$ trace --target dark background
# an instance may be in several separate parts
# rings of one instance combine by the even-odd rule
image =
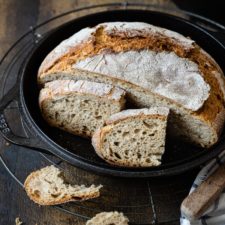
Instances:
[[[221,0],[214,0],[210,1],[206,0],[175,0],[173,1],[179,8],[196,13],[214,20],[224,25],[225,25],[225,1]]]

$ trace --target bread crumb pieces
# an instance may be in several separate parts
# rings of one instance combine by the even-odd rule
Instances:
[[[10,146],[10,143],[9,142],[5,142],[5,146]]]
[[[23,223],[18,216],[15,220],[15,224],[18,225],[22,225]]]
[[[91,219],[87,221],[86,225],[128,225],[129,221],[129,220],[124,214],[120,212],[115,211],[113,212],[102,212],[97,214]]]
[[[87,187],[84,185],[72,185],[67,183],[63,175],[63,171],[52,165],[53,166],[48,166],[36,171],[32,172],[26,179],[24,185],[26,191],[31,200],[40,205],[55,205],[65,203],[71,201],[81,201],[93,198],[96,198],[100,196],[100,189],[102,188],[102,184],[97,186],[93,185]]]

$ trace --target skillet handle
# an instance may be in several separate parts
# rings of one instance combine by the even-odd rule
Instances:
[[[38,139],[40,138],[30,137],[22,137],[14,134],[9,126],[6,118],[4,112],[6,108],[11,102],[16,101],[18,104],[18,94],[19,90],[18,85],[16,85],[10,89],[3,97],[0,102],[0,131],[2,135],[5,139],[11,143],[28,148],[32,150],[38,151],[44,153],[50,154],[51,151],[46,149],[46,144],[44,145],[41,140]]]

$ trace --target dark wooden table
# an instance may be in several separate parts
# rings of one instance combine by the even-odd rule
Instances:
[[[112,178],[101,177],[63,164],[66,169],[71,180],[77,183],[85,182],[90,183],[101,183],[106,184],[106,186],[113,196],[102,198],[102,205],[112,204],[112,200],[120,199],[124,204],[139,200],[139,202],[133,202],[134,205],[145,201],[150,201],[148,190],[146,183],[151,185],[151,191],[154,197],[156,213],[164,217],[176,218],[178,221],[167,223],[171,225],[179,224],[179,207],[182,200],[187,194],[196,173],[195,171],[180,177],[176,177],[159,180],[127,180]],[[71,9],[92,4],[110,2],[112,1],[70,0],[0,0],[0,57],[2,57],[8,48],[29,28],[56,15]],[[46,225],[85,224],[85,220],[63,212],[52,207],[40,207],[30,201],[23,190],[7,172],[1,163],[0,165],[0,225],[8,225],[15,224],[15,218],[20,217],[24,224],[31,225]],[[7,156],[6,161],[16,175],[23,181],[30,171],[45,165],[47,163],[40,154],[26,150],[21,147],[11,145],[5,142],[0,135],[0,147],[1,151],[6,153]],[[174,4],[166,0],[156,0],[152,3],[174,6]],[[146,212],[142,212],[146,217],[153,218],[152,211],[146,208]],[[143,196],[142,190],[146,191],[146,200]],[[118,192],[111,189],[115,187],[120,188]],[[135,221],[143,221],[137,215]],[[149,1],[138,0],[132,2],[147,2]],[[76,205],[71,205],[76,210]],[[159,222],[164,220],[159,218]],[[139,194],[142,197],[138,198]]]

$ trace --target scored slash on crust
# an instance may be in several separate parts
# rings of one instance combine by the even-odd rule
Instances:
[[[78,32],[66,41],[63,42],[57,47],[47,56],[42,65],[38,77],[39,84],[43,84],[52,80],[62,79],[87,80],[111,84],[123,89],[127,92],[127,99],[138,107],[164,106],[171,108],[171,119],[168,124],[171,129],[174,136],[183,138],[197,145],[208,148],[218,141],[225,119],[225,117],[221,117],[224,111],[224,93],[225,93],[223,72],[215,61],[199,46],[193,41],[178,33],[144,23],[138,22],[115,22],[100,24],[93,28],[85,28],[85,30]],[[102,53],[104,58],[106,48],[108,53],[112,53],[116,55],[122,54],[131,51],[138,53],[143,50],[146,51],[152,51],[159,55],[164,53],[170,55],[174,55],[182,61],[188,61],[189,63],[183,63],[184,67],[192,68],[189,64],[195,63],[199,71],[199,82],[191,78],[187,82],[197,84],[196,90],[200,88],[203,91],[201,96],[196,95],[195,104],[192,101],[191,94],[186,100],[187,106],[183,101],[178,93],[174,90],[178,89],[185,92],[182,78],[178,79],[178,83],[171,86],[171,90],[170,94],[175,95],[174,99],[169,96],[165,97],[160,91],[156,93],[150,89],[137,84],[129,80],[124,76],[120,78],[114,76],[118,74],[105,75],[98,72],[75,68],[72,66],[89,58],[96,57]],[[169,72],[173,75],[180,66],[176,67],[175,64]],[[163,87],[163,83],[159,81],[159,88]],[[173,83],[173,80],[168,80]]]

